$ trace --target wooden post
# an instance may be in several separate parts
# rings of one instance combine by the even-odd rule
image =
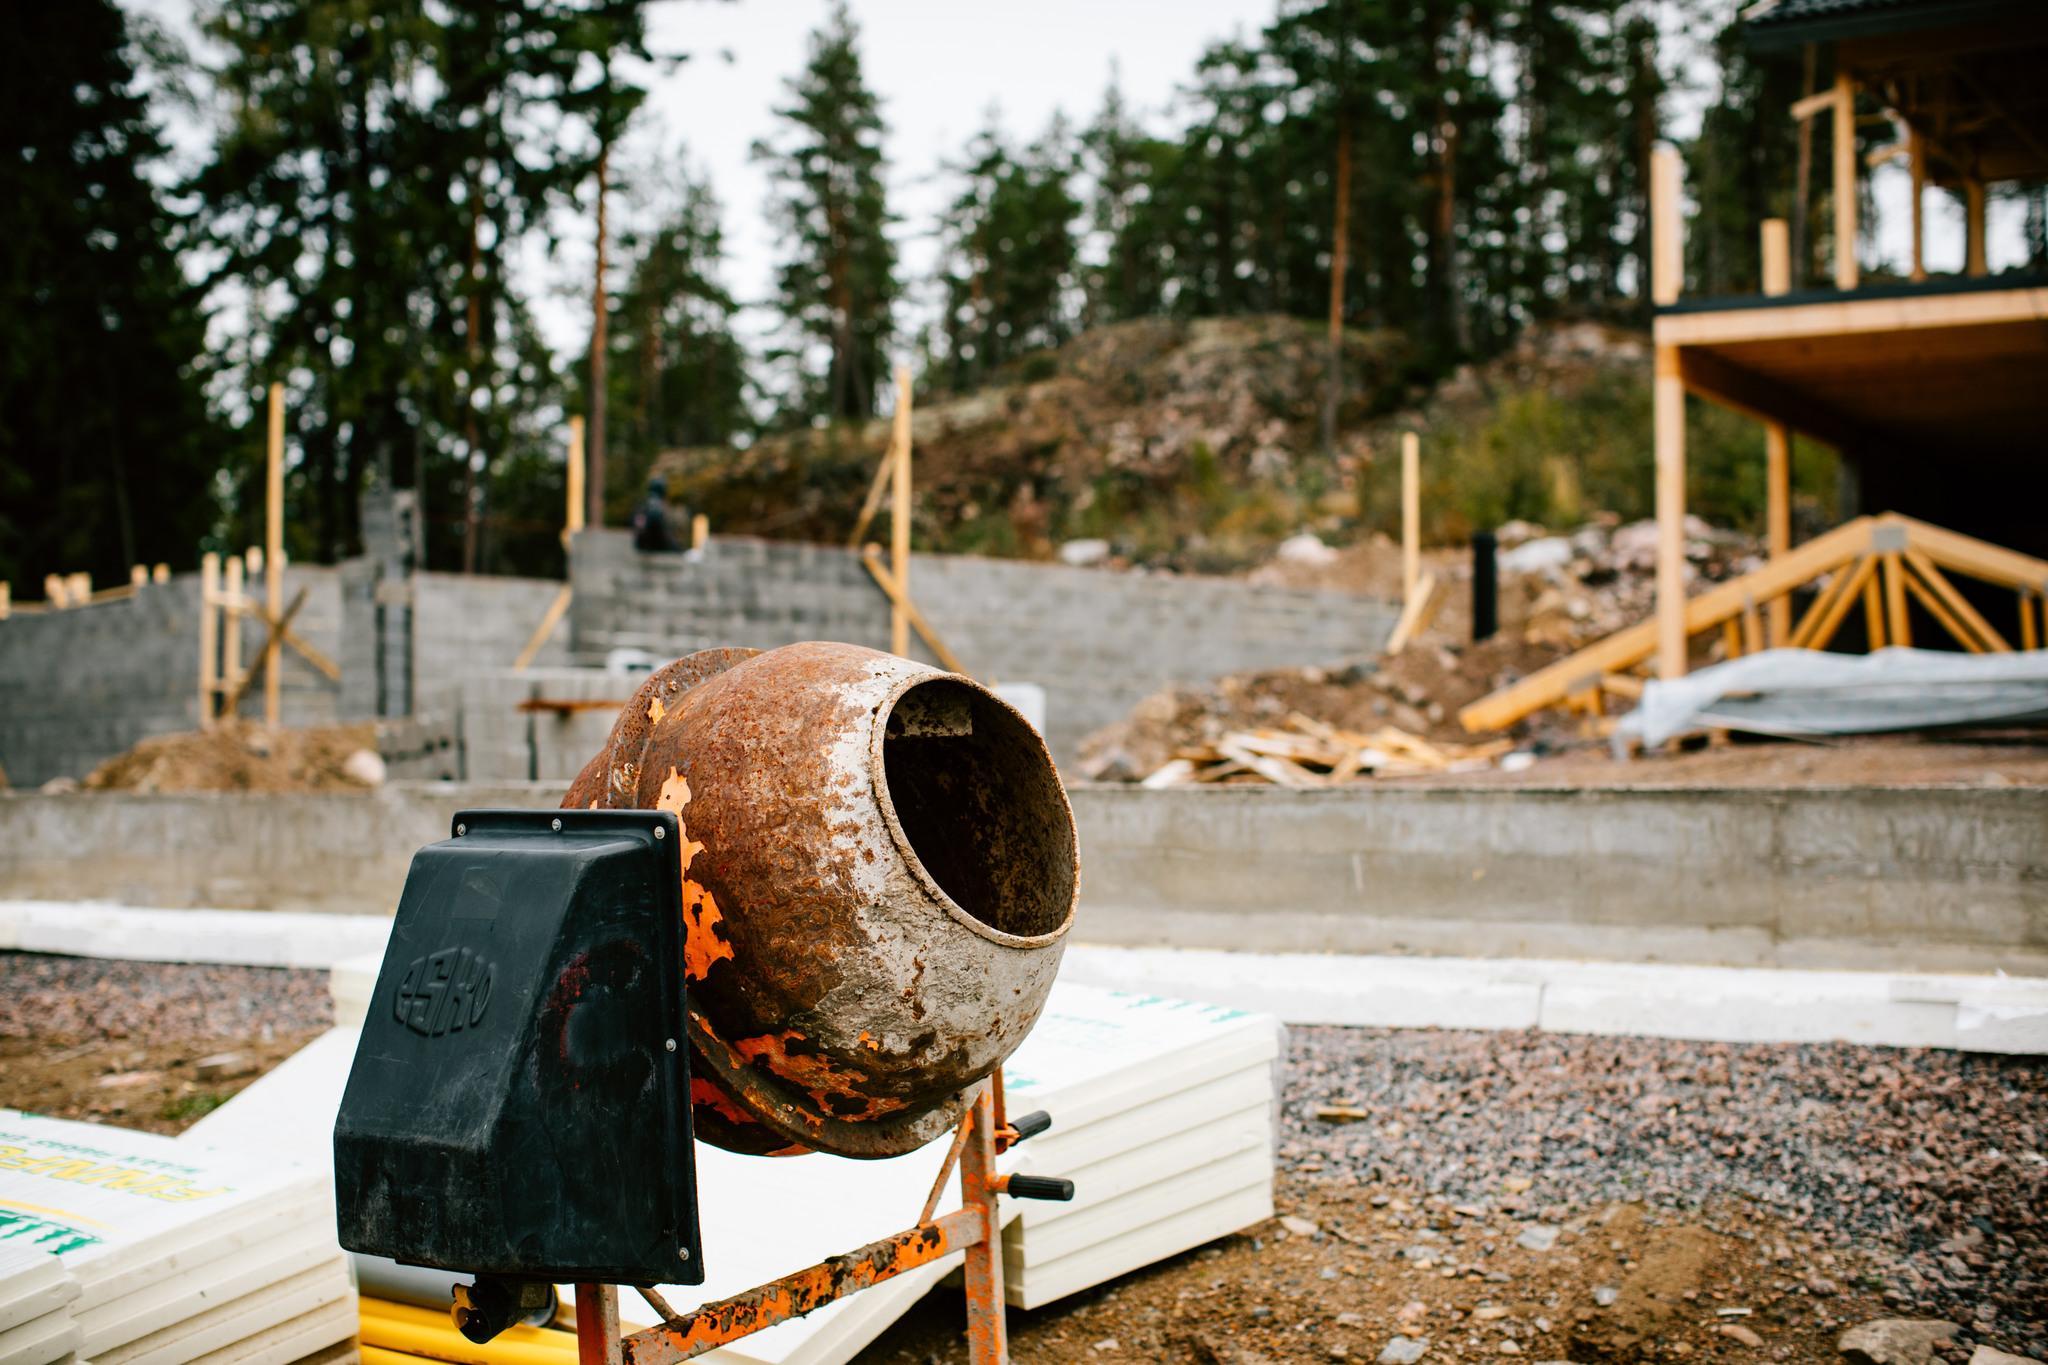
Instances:
[[[11,615],[11,581],[0,578],[0,622],[9,619]],[[2027,603],[2023,597],[2021,606],[2026,609]]]
[[[130,583],[131,588],[139,589],[148,583],[148,571],[147,566],[138,563],[131,566]]]
[[[199,726],[203,730],[213,728],[218,690],[219,648],[218,631],[221,564],[219,553],[208,551],[202,555],[201,566],[199,633]]]
[[[1853,77],[1844,72],[1837,75],[1833,119],[1833,180],[1836,288],[1845,291],[1856,289],[1859,279],[1857,252],[1858,216],[1855,146],[1855,86]]]
[[[1971,277],[1982,277],[1988,273],[1987,247],[1986,195],[1984,184],[1979,179],[1965,180],[1967,248],[1966,273]]]
[[[151,573],[151,581],[156,584],[168,584],[171,576],[170,569],[167,563],[160,562],[153,566]]]
[[[1403,605],[1414,603],[1420,579],[1419,508],[1419,437],[1416,432],[1403,432],[1401,443]]]
[[[281,383],[272,383],[269,390],[266,529],[264,567],[266,578],[266,605],[269,621],[279,622],[283,608],[283,576],[285,564],[283,546],[284,496],[283,467],[284,443],[284,391]],[[281,642],[277,630],[270,631],[264,655],[264,713],[266,726],[274,730],[279,725],[281,712],[280,689]]]
[[[708,540],[708,516],[702,512],[693,515],[691,526],[691,546],[693,550],[702,548]]]
[[[225,563],[222,638],[222,660],[219,677],[223,691],[237,691],[242,674],[241,631],[241,614],[244,604],[244,565],[241,556],[229,556]]]
[[[569,420],[569,440],[567,456],[565,525],[561,537],[565,550],[570,545],[571,537],[585,526],[585,501],[584,486],[585,474],[584,419],[580,416],[571,416]]]
[[[1661,143],[1653,150],[1651,172],[1651,294],[1653,304],[1661,307],[1676,303],[1681,293],[1683,272],[1683,226],[1681,221],[1680,188],[1681,164],[1677,150],[1668,143]]]
[[[1910,219],[1911,241],[1910,280],[1917,283],[1926,280],[1924,257],[1924,200],[1926,177],[1926,163],[1925,142],[1919,131],[1908,125],[1908,144],[1911,175],[1911,202]]]
[[[1686,650],[1683,525],[1685,508],[1685,392],[1676,347],[1657,346],[1654,361],[1655,502],[1658,527],[1656,588],[1659,675],[1667,680],[1682,676],[1686,670]],[[1676,148],[1662,143],[1653,151],[1651,172],[1652,301],[1660,307],[1677,302],[1682,284],[1683,234],[1680,218],[1680,162]]]
[[[1783,296],[1790,291],[1790,260],[1788,223],[1784,219],[1773,218],[1764,220],[1761,226],[1761,280],[1763,292],[1766,296]]]
[[[1790,432],[1783,422],[1770,421],[1765,424],[1766,444],[1766,511],[1767,557],[1775,561],[1791,550],[1790,506]],[[1770,601],[1768,615],[1769,638],[1772,647],[1782,647],[1786,642],[1791,622],[1791,601],[1782,594]]]
[[[912,479],[911,450],[911,374],[907,366],[897,366],[895,373],[897,391],[893,440],[897,455],[892,484],[891,570],[893,579],[905,599],[910,595],[910,550]],[[908,615],[900,603],[892,602],[891,627],[891,650],[902,657],[908,653],[910,625]]]
[[[1889,551],[1881,554],[1880,571],[1883,577],[1888,639],[1892,645],[1911,647],[1912,641],[1906,598],[1904,566],[1899,551]]]
[[[44,581],[45,602],[50,609],[56,610],[66,607],[67,590],[64,580],[56,574],[46,574]]]

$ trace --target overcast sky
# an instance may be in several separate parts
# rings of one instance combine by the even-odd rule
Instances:
[[[1062,109],[1077,126],[1092,117],[1115,68],[1128,105],[1157,130],[1173,128],[1176,98],[1204,47],[1234,35],[1253,36],[1271,19],[1276,0],[983,0],[854,0],[867,80],[881,98],[887,125],[891,207],[900,219],[902,279],[914,285],[929,278],[935,262],[932,222],[952,191],[943,170],[994,107],[1011,135],[1028,140]],[[708,178],[722,206],[728,256],[724,282],[744,304],[766,301],[780,249],[767,224],[768,181],[748,152],[754,141],[773,135],[786,81],[804,66],[809,35],[828,14],[829,0],[663,0],[652,7],[650,46],[659,53],[690,53],[692,59],[660,76],[637,126],[620,153],[622,178],[682,149],[693,172]],[[564,357],[582,350],[590,327],[591,215],[564,212],[557,224],[564,243],[551,259],[534,248],[518,267],[548,341]],[[1877,173],[1878,239],[1864,259],[1902,260],[1906,252],[1908,180],[1896,163]],[[1929,193],[1929,266],[1938,270],[1961,267],[1961,210],[1949,196]],[[1671,132],[1683,138],[1696,130],[1699,111],[1713,96],[1711,73],[1693,68],[1689,91],[1671,101]],[[1994,205],[1992,267],[2020,253],[2020,214]],[[194,42],[191,0],[127,0]],[[190,156],[202,147],[205,132],[188,117],[171,116],[173,140]],[[1704,34],[1668,33],[1667,62],[1698,51]],[[771,320],[758,308],[742,321],[743,333],[757,340]]]

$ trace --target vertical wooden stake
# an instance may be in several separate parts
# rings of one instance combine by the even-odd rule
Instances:
[[[45,603],[52,609],[64,609],[68,593],[65,582],[59,575],[47,574],[44,580]]]
[[[67,590],[69,605],[77,607],[90,604],[93,591],[90,572],[81,571],[69,575]]]
[[[1971,277],[1982,277],[1988,273],[1986,234],[1986,197],[1984,183],[1976,178],[1965,181],[1967,244],[1966,273]]]
[[[0,578],[0,622],[11,618],[11,581]],[[2024,610],[2026,604],[2023,597],[2022,604]]]
[[[1887,616],[1887,631],[1890,644],[1909,648],[1912,643],[1904,580],[1904,567],[1899,552],[1889,551],[1882,554],[1881,560]]]
[[[1790,552],[1790,438],[1788,429],[1782,422],[1766,422],[1766,532],[1768,558],[1777,559]],[[1769,639],[1772,647],[1783,647],[1790,629],[1791,603],[1788,596],[1781,594],[1770,602],[1768,614]]]
[[[1660,307],[1677,303],[1682,289],[1683,269],[1683,225],[1681,219],[1681,166],[1679,154],[1669,143],[1660,143],[1652,152],[1650,191],[1651,237],[1651,295],[1653,304]]]
[[[1403,432],[1401,441],[1402,553],[1404,611],[1412,608],[1420,580],[1419,507],[1419,437],[1416,432]]]
[[[266,533],[264,558],[267,615],[272,624],[282,619],[284,558],[283,547],[284,495],[283,473],[284,421],[284,391],[281,383],[272,383],[269,389],[267,467]],[[280,723],[280,688],[281,642],[275,630],[268,632],[264,660],[264,713],[266,726],[274,730]]]
[[[202,730],[213,728],[218,692],[219,646],[218,633],[220,602],[220,555],[209,550],[202,555],[199,606],[199,725]]]
[[[1781,218],[1765,219],[1761,226],[1761,282],[1764,295],[1775,297],[1784,295],[1790,291],[1790,256],[1788,223]]]
[[[167,584],[170,580],[170,570],[167,563],[159,562],[152,568],[151,579],[154,584]]]
[[[1855,144],[1855,85],[1853,77],[1844,72],[1837,75],[1833,116],[1833,181],[1836,289],[1846,291],[1856,289],[1859,279],[1857,252],[1858,220]]]
[[[146,566],[138,563],[131,566],[130,581],[130,586],[138,589],[146,585],[148,581],[148,570]]]
[[[222,639],[222,662],[220,670],[220,682],[224,692],[235,692],[243,674],[241,645],[241,615],[244,605],[244,565],[241,556],[229,556],[225,563]]]
[[[1909,158],[1911,174],[1911,206],[1909,215],[1911,236],[1910,280],[1917,283],[1926,280],[1924,257],[1924,201],[1926,177],[1926,159],[1924,139],[1918,130],[1908,125]]]
[[[572,415],[569,419],[569,441],[567,454],[565,523],[561,538],[566,550],[572,537],[585,526],[585,471],[584,418]]]
[[[691,526],[691,549],[701,549],[708,540],[708,516],[702,513],[698,513],[693,516]]]
[[[1654,390],[1655,501],[1658,530],[1656,585],[1659,676],[1667,680],[1682,677],[1687,669],[1687,651],[1684,534],[1686,461],[1685,390],[1679,373],[1676,347],[1656,348]]]
[[[2039,648],[2041,641],[2035,617],[2036,604],[2040,599],[2033,593],[2023,590],[2018,595],[2018,602],[2020,622],[2020,649],[2030,651]],[[5,584],[0,584],[0,616],[4,616]]]
[[[1872,573],[1866,580],[1863,591],[1863,602],[1868,652],[1874,652],[1885,647],[1887,643],[1886,618],[1879,573]]]
[[[912,484],[911,446],[911,375],[908,366],[897,366],[895,373],[897,391],[893,441],[897,454],[892,483],[892,518],[891,563],[892,575],[903,597],[908,600],[910,594],[911,512]],[[909,645],[909,619],[901,604],[892,602],[891,623],[891,651],[900,656],[907,656]]]

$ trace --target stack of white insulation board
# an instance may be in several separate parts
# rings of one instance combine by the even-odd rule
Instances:
[[[0,1247],[32,1247],[55,1256],[77,1288],[66,1309],[77,1334],[74,1355],[104,1365],[285,1365],[312,1356],[338,1360],[351,1352],[356,1317],[351,1276],[334,1239],[331,1178],[323,1169],[243,1152],[224,1153],[169,1137],[0,1110]]]
[[[1016,1214],[1005,1235],[1005,1289],[1010,1304],[1027,1308],[1045,1304],[1273,1216],[1275,1081],[1282,1029],[1272,1016],[1139,993],[1109,991],[1063,983],[1056,986],[1043,1017],[1005,1069],[1007,1108],[1013,1117],[1039,1108],[1052,1115],[1052,1130],[1018,1146],[1004,1164],[1013,1170],[1072,1179],[1077,1190],[1073,1202],[1012,1201]]]
[[[46,1365],[73,1358],[81,1336],[69,1308],[80,1292],[76,1281],[55,1255],[29,1246],[0,1243],[0,1361],[10,1365]]]
[[[1008,1302],[1025,1308],[1052,1301],[1261,1221],[1272,1214],[1273,1118],[1280,1025],[1269,1015],[1061,982],[1039,1023],[1005,1068],[1008,1112],[1048,1111],[1054,1126],[1003,1157],[1004,1169],[1072,1178],[1078,1188],[1071,1204],[1003,1199]],[[744,1158],[699,1143],[697,1175],[707,1282],[700,1286],[664,1286],[661,1293],[680,1312],[729,1296],[912,1226],[950,1144],[943,1140],[892,1161],[855,1161],[823,1156],[782,1159]],[[960,1264],[955,1255],[703,1356],[714,1365],[843,1365]],[[307,1137],[330,1128],[357,1033],[341,1027],[195,1127],[190,1136],[221,1142],[231,1126],[270,1136],[303,1128]],[[374,988],[375,958],[338,964],[332,984],[340,1022],[358,1022]],[[647,1327],[659,1316],[630,1288],[621,1294],[622,1321]],[[763,1234],[762,1208],[803,1210]],[[956,1182],[941,1197],[940,1211],[958,1206]]]

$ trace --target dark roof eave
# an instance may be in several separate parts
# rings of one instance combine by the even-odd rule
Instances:
[[[1753,5],[1744,16],[1744,40],[1753,51],[1765,53],[1795,49],[1807,43],[1824,43],[1924,30],[1994,23],[2039,12],[2039,5],[2026,0],[1836,0],[1820,5],[1783,0],[1778,5]]]

